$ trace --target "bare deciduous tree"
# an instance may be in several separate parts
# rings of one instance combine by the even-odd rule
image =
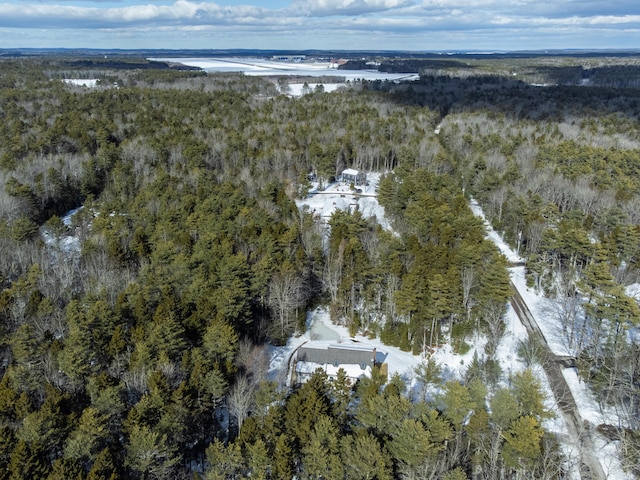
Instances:
[[[237,421],[238,431],[240,430],[244,421],[247,417],[250,411],[254,401],[255,386],[246,375],[239,376],[227,395],[227,403],[230,414],[234,416]]]
[[[244,338],[238,343],[238,351],[235,358],[236,364],[243,369],[251,379],[254,384],[258,384],[267,378],[269,362],[269,355],[264,345],[257,345],[251,342],[251,340]]]
[[[461,269],[461,281],[463,297],[463,303],[465,310],[467,318],[469,317],[471,309],[473,305],[471,294],[472,290],[476,284],[476,272],[474,267],[466,266]]]
[[[283,271],[274,275],[271,280],[267,299],[267,303],[273,311],[277,319],[280,329],[280,335],[284,338],[287,331],[291,326],[291,315],[292,311],[303,306],[308,294],[304,280],[299,273],[291,271]]]
[[[483,312],[484,314],[483,318],[484,318],[488,340],[485,349],[488,356],[493,357],[496,349],[504,333],[506,327],[504,321],[505,305],[496,301],[491,301],[485,308]]]
[[[343,258],[341,254],[332,253],[329,249],[325,263],[325,267],[323,277],[323,282],[325,289],[329,292],[332,305],[338,302],[338,290],[342,277]]]

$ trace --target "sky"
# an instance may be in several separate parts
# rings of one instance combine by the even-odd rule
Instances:
[[[507,51],[565,49],[640,49],[640,1],[636,0],[266,0],[215,1],[183,0],[163,1],[141,0],[0,0],[0,48],[33,48],[212,49],[228,49],[232,48],[301,50],[308,49],[435,51]]]

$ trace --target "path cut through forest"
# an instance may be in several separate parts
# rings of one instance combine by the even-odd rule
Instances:
[[[580,462],[580,479],[585,480],[604,480],[606,476],[599,461],[591,435],[592,426],[587,422],[583,421],[580,415],[574,398],[562,372],[567,366],[567,357],[556,355],[550,348],[542,331],[518,290],[515,284],[511,281],[511,287],[514,293],[511,299],[511,305],[526,330],[530,338],[544,349],[542,366],[548,378],[550,388],[561,411],[573,442],[579,446]]]

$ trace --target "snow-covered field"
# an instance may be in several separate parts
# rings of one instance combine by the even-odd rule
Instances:
[[[288,84],[286,92],[281,92],[295,97],[299,97],[304,95],[307,93],[315,92],[317,86],[322,86],[324,92],[333,92],[337,90],[342,87],[344,88],[345,84],[343,83],[307,83],[307,89],[305,89],[304,83],[292,83]]]
[[[374,70],[338,70],[335,64],[328,62],[316,62],[306,61],[296,62],[278,61],[256,58],[149,58],[149,60],[177,63],[193,67],[198,67],[208,72],[239,72],[245,75],[272,77],[280,76],[321,77],[340,77],[346,81],[370,80],[368,81],[381,80],[397,81],[402,80],[415,80],[419,79],[419,74],[397,74],[381,72]],[[303,80],[299,83],[290,83],[283,93],[293,96],[301,96],[305,93]],[[332,92],[341,87],[345,83],[323,83],[324,92]],[[312,92],[318,83],[308,83]]]
[[[198,67],[210,72],[241,72],[246,75],[261,76],[276,76],[289,75],[318,77],[323,76],[337,76],[352,81],[361,79],[366,80],[395,80],[416,79],[420,77],[416,74],[399,74],[380,72],[376,70],[339,70],[329,62],[295,62],[273,61],[265,59],[252,58],[151,58],[148,60],[178,63],[188,66]]]
[[[64,82],[71,85],[77,86],[81,86],[89,88],[95,88],[97,85],[98,79],[64,79],[63,82]]]

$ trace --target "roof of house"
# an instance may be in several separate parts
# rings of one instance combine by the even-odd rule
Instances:
[[[368,366],[374,363],[376,352],[375,348],[352,345],[331,344],[327,345],[317,344],[307,344],[300,347],[298,351],[297,358],[299,362],[306,362],[318,364],[341,365],[363,365]]]
[[[353,169],[350,168],[343,170],[342,175],[349,175],[356,176],[360,174],[360,171]]]

